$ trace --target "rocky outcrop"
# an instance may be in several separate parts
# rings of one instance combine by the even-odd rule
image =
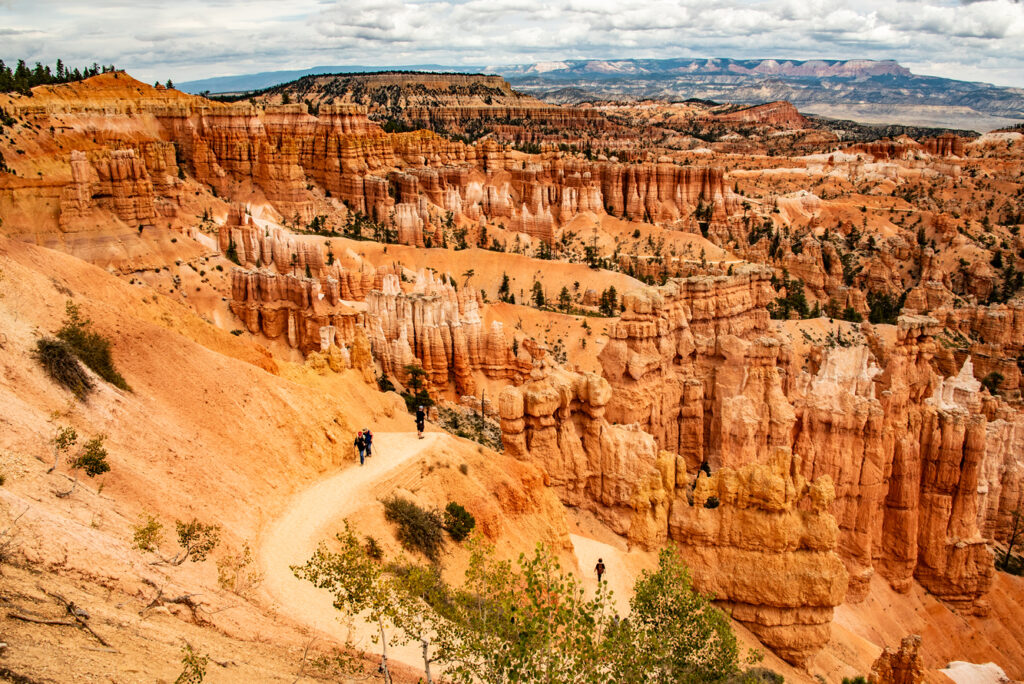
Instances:
[[[130,227],[151,226],[157,214],[154,204],[154,187],[145,163],[132,148],[105,151],[91,156],[81,151],[73,150],[70,157],[71,183],[62,188],[60,202],[60,225],[67,229],[91,217],[93,210],[108,211]]]
[[[589,160],[559,151],[528,155],[488,138],[469,145],[423,130],[389,134],[369,119],[365,106],[350,103],[286,104],[218,103],[168,90],[156,90],[120,73],[95,77],[97,92],[111,97],[92,101],[40,96],[38,103],[17,101],[17,114],[36,116],[42,128],[65,116],[97,115],[102,132],[86,152],[75,150],[70,161],[71,182],[60,188],[62,225],[81,219],[94,207],[109,211],[133,227],[151,225],[164,198],[170,212],[176,204],[178,173],[211,187],[219,197],[245,197],[270,203],[285,220],[301,225],[322,214],[337,224],[358,212],[383,229],[398,230],[401,241],[421,246],[444,227],[473,229],[488,222],[552,243],[558,230],[580,213],[595,212],[696,230],[695,211],[717,230],[736,209],[734,197],[725,190],[722,169],[651,163],[637,164]],[[547,111],[537,124],[541,130],[574,118],[587,127],[607,120],[593,109],[564,109],[536,103],[511,106],[494,116],[529,117]],[[28,225],[8,227],[29,231]]]
[[[756,390],[770,391],[763,381],[771,383],[779,377],[774,363],[782,350],[778,342],[762,335],[770,321],[765,306],[772,298],[769,269],[743,265],[731,276],[700,276],[670,281],[666,286],[630,292],[623,297],[623,316],[609,329],[610,340],[600,356],[603,373],[615,389],[608,408],[609,419],[618,423],[637,423],[656,440],[660,447],[681,455],[693,470],[706,458],[715,466],[744,463],[745,455],[757,449],[757,441],[736,423],[720,419],[711,424],[705,421],[705,413],[716,413],[708,403],[717,400],[723,410],[740,418],[745,402],[765,400],[751,397]],[[741,400],[732,396],[739,393],[745,377],[744,360],[748,351],[759,358],[758,380],[744,388],[752,394]],[[768,423],[755,429],[759,439],[767,440]],[[793,418],[778,417],[782,424]]]
[[[283,338],[288,345],[305,353],[325,351],[331,346],[348,347],[363,333],[361,324],[362,314],[342,301],[336,280],[327,275],[322,279],[275,273],[265,270],[250,270],[236,269],[232,272],[230,309],[245,325],[250,332],[263,335],[271,339]]]
[[[458,395],[473,395],[477,391],[473,373],[480,372],[488,377],[515,380],[521,377],[519,364],[505,335],[502,324],[496,320],[485,330],[481,313],[481,303],[478,293],[466,288],[458,292],[449,283],[437,280],[431,272],[420,272],[411,292],[403,292],[398,276],[384,275],[380,288],[369,292],[366,298],[366,327],[374,355],[385,373],[405,382],[407,378],[406,366],[416,365],[422,368],[431,387],[441,390],[453,384]]]
[[[913,578],[937,595],[966,610],[983,611],[992,572],[982,527],[1005,527],[1006,513],[1019,499],[1018,469],[1011,453],[1017,423],[1008,421],[989,429],[979,385],[968,362],[956,378],[943,382],[931,366],[938,329],[933,318],[903,317],[894,342],[886,343],[869,333],[870,346],[832,349],[819,359],[805,358],[799,368],[788,345],[770,330],[763,305],[772,296],[766,275],[752,267],[731,276],[683,279],[625,295],[623,317],[610,328],[610,341],[600,356],[604,375],[613,389],[605,411],[611,422],[637,425],[662,448],[678,455],[689,473],[705,460],[714,468],[763,464],[773,448],[787,448],[800,457],[801,475],[809,480],[828,475],[836,487],[831,509],[841,530],[836,548],[850,574],[850,601],[864,596],[872,573],[879,568],[896,588],[906,588]],[[1002,482],[1010,499],[1000,501]]]
[[[221,251],[244,267],[254,269],[273,266],[278,273],[294,275],[308,273],[312,276],[319,276],[326,267],[323,255],[318,245],[308,240],[302,240],[290,233],[279,228],[259,227],[242,207],[235,206],[230,209],[225,222],[218,228],[218,245]],[[339,268],[329,269],[338,281],[342,299],[361,299],[367,290],[360,279],[353,280],[353,275]]]
[[[761,641],[786,661],[803,666],[814,653],[829,640],[834,606],[841,604],[847,588],[847,572],[835,550],[839,531],[834,517],[828,512],[834,497],[833,483],[827,475],[810,482],[800,474],[800,460],[784,447],[773,448],[766,463],[717,470],[709,478],[701,474],[693,492],[693,505],[673,504],[670,516],[670,536],[679,543],[698,588],[716,596],[733,618],[748,627]]]
[[[869,684],[922,684],[925,677],[923,660],[919,653],[921,645],[921,637],[917,635],[911,635],[903,638],[899,649],[885,648],[880,656],[874,663],[868,678]]]
[[[765,463],[722,469],[698,481],[693,492],[684,460],[658,447],[653,437],[636,425],[616,426],[607,421],[606,408],[614,393],[608,381],[595,375],[570,372],[553,364],[541,346],[531,342],[527,347],[534,360],[529,381],[520,387],[509,387],[498,397],[503,440],[507,453],[542,466],[563,503],[592,510],[614,530],[642,546],[653,547],[672,539],[679,543],[699,589],[714,594],[731,613],[789,662],[802,663],[828,640],[833,607],[841,603],[846,587],[846,570],[834,551],[839,530],[828,508],[834,494],[828,477],[809,485],[799,472],[799,463],[786,448],[775,449]]]
[[[373,119],[386,122],[392,128],[424,128],[439,132],[477,138],[484,135],[504,142],[521,141],[537,142],[548,139],[556,142],[576,139],[584,135],[593,136],[610,131],[623,132],[596,109],[590,108],[555,106],[516,91],[500,76],[476,74],[455,74],[400,72],[318,75],[308,76],[269,92],[259,98],[262,102],[276,102],[282,93],[287,93],[293,101],[308,101],[317,106],[337,102],[365,107]]]
[[[942,337],[944,344],[942,349],[938,350],[940,368],[947,373],[952,373],[970,355],[976,378],[981,380],[994,373],[999,375],[998,390],[1000,394],[1013,398],[1019,397],[1022,388],[1021,365],[1019,360],[1024,358],[1024,304],[1018,299],[1006,304],[955,306],[951,303],[933,310],[930,315],[936,319],[944,330]]]
[[[809,121],[799,113],[797,109],[790,103],[786,101],[778,101],[744,108],[735,111],[714,115],[714,119],[726,122],[767,125],[778,128],[789,129],[802,129],[811,127]]]

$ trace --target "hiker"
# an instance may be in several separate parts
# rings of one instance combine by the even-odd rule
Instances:
[[[355,439],[354,443],[359,452],[360,465],[363,465],[365,460],[365,454],[366,444],[364,436],[362,431],[359,431]]]
[[[420,405],[417,409],[415,414],[416,420],[416,424],[419,438],[422,439],[425,425],[425,415],[426,417],[424,406]]]
[[[605,566],[602,559],[599,558],[595,568],[599,584],[601,583],[603,575],[605,571]]]
[[[363,431],[365,447],[365,453],[366,457],[372,456],[372,443],[373,435],[369,429],[364,429]]]

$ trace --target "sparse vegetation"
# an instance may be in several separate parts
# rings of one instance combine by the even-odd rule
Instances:
[[[395,496],[383,501],[386,519],[396,525],[398,541],[408,550],[421,553],[432,562],[437,562],[444,547],[444,521],[438,512],[422,508],[413,502],[397,496]]]
[[[444,527],[454,541],[458,542],[464,540],[471,533],[475,526],[475,517],[470,513],[461,505],[453,501],[447,504],[444,514]]]
[[[82,452],[75,459],[71,461],[70,466],[74,473],[72,487],[68,490],[55,493],[59,497],[68,497],[77,489],[79,471],[83,472],[90,478],[109,472],[111,468],[107,460],[107,452],[104,445],[105,435],[100,434],[85,442]]]
[[[55,382],[69,390],[79,401],[84,401],[94,387],[94,383],[87,373],[69,345],[62,341],[45,337],[38,340],[32,354]]]
[[[263,573],[256,567],[254,558],[248,542],[243,542],[241,550],[236,554],[227,555],[217,561],[218,583],[222,588],[243,597],[248,597],[261,585],[264,578]]]
[[[187,560],[194,562],[200,562],[205,561],[207,557],[216,547],[220,540],[220,525],[203,523],[195,519],[188,522],[177,520],[175,526],[177,539],[180,549],[172,558],[159,558],[154,564],[178,566],[183,564]],[[149,549],[155,552],[155,547]]]
[[[82,362],[102,378],[114,386],[127,391],[132,389],[116,369],[112,356],[110,340],[92,329],[92,322],[82,316],[79,307],[70,300],[66,304],[66,316],[62,328],[57,332],[57,337],[66,344]]]
[[[138,525],[133,528],[133,534],[132,547],[142,551],[153,552],[157,551],[162,540],[163,526],[154,516],[148,514],[144,514]]]
[[[494,548],[473,537],[468,543],[471,555],[462,587],[447,586],[436,568],[396,562],[383,567],[368,557],[348,524],[338,539],[340,549],[332,552],[322,545],[305,565],[292,568],[297,576],[333,593],[336,607],[350,617],[361,616],[377,626],[381,651],[385,656],[390,645],[412,642],[420,643],[426,682],[432,682],[432,664],[444,663],[446,678],[455,683],[511,681],[607,681],[724,682],[743,677],[738,647],[727,617],[694,589],[678,551],[662,550],[657,571],[646,571],[636,582],[629,620],[617,621],[607,590],[588,598],[575,576],[564,571],[548,549],[539,543],[532,555],[521,555],[517,563],[496,560]]]
[[[464,409],[456,406],[438,405],[438,421],[440,426],[448,432],[462,438],[469,439],[493,450],[499,452],[503,451],[500,426],[496,421],[481,416],[476,412]]]
[[[181,655],[182,671],[175,680],[175,684],[200,684],[204,680],[209,659],[208,656],[196,652],[191,645],[186,642],[181,651]]]
[[[981,381],[981,383],[993,396],[997,394],[998,390],[1004,379],[1003,375],[996,371],[992,371],[985,376]]]

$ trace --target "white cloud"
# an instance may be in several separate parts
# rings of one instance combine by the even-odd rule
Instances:
[[[0,0],[0,58],[52,62],[59,57],[72,64],[114,62],[142,78],[186,80],[206,76],[340,64],[387,65],[426,63],[483,65],[577,58],[658,57],[892,58],[925,73],[1024,86],[1024,5],[1013,0],[857,0],[649,0],[641,4],[614,0],[315,0],[215,0],[180,0],[172,4],[155,0]]]

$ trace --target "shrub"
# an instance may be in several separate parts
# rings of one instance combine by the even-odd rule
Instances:
[[[69,490],[54,492],[57,496],[63,498],[71,495],[76,489],[78,482],[78,471],[82,470],[90,478],[109,472],[111,468],[106,459],[107,452],[104,446],[105,435],[98,435],[85,443],[82,453],[69,463],[75,474],[72,486]]]
[[[209,553],[214,549],[219,542],[220,529],[218,525],[202,523],[194,519],[189,522],[176,521],[176,531],[182,551],[179,555],[180,559],[173,564],[179,565],[187,559],[197,562],[204,561]]]
[[[399,542],[407,549],[420,552],[433,562],[437,561],[444,544],[443,530],[444,524],[441,515],[436,511],[431,511],[421,508],[413,502],[396,496],[384,501],[385,519],[397,525]]]
[[[238,555],[229,555],[217,561],[218,581],[221,587],[245,598],[262,583],[264,576],[262,572],[254,567],[255,561],[251,549],[246,541]]]
[[[395,387],[394,385],[388,376],[382,374],[381,376],[377,377],[377,381],[378,389],[382,392],[386,392],[395,391]]]
[[[107,452],[103,444],[105,439],[105,435],[99,435],[85,443],[83,453],[71,462],[72,469],[81,469],[91,478],[110,471],[110,466],[106,459]]]
[[[49,338],[42,338],[37,341],[33,355],[54,381],[71,391],[77,399],[84,400],[94,386],[93,382],[87,374],[78,359],[69,345],[62,341]]]
[[[727,680],[728,684],[784,684],[785,678],[780,674],[768,668],[762,667],[753,667],[738,675]]]
[[[83,318],[77,305],[69,300],[66,305],[66,318],[62,328],[57,332],[57,337],[68,345],[79,359],[106,381],[123,390],[130,391],[130,387],[114,366],[111,351],[111,343],[107,338],[91,329],[91,320]]]
[[[445,508],[444,517],[444,526],[453,540],[457,542],[466,538],[475,526],[475,518],[461,505],[455,502],[449,502]]]
[[[705,508],[712,509],[719,507],[720,503],[718,496],[712,495],[705,501],[704,506]]]
[[[163,525],[154,517],[147,514],[133,530],[133,547],[143,551],[155,551],[161,542]]]
[[[459,466],[459,471],[464,475],[468,475],[468,465],[464,463]]]
[[[375,560],[381,560],[383,557],[383,550],[375,538],[371,536],[365,536],[365,551],[367,556]]]
[[[194,651],[190,644],[186,643],[182,650],[182,656],[181,660],[183,667],[182,671],[175,680],[175,684],[200,684],[204,679],[209,658]]]
[[[997,392],[999,387],[1005,378],[998,372],[994,371],[989,373],[981,380],[981,384],[994,396]]]

